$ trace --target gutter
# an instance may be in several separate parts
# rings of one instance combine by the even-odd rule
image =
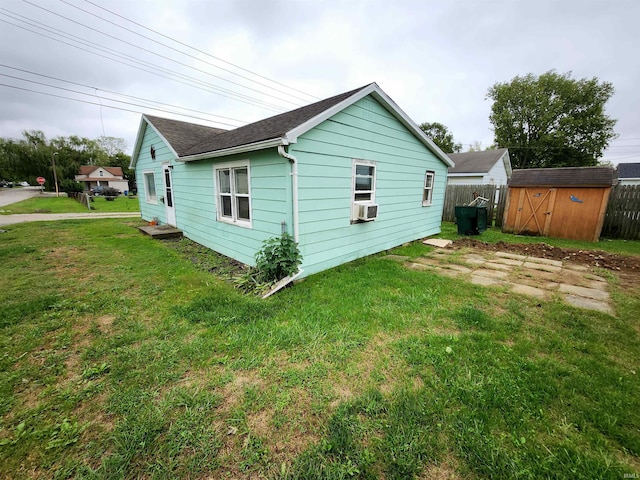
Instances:
[[[286,144],[286,140],[280,137],[257,142],[228,148],[211,152],[207,152],[199,154],[177,157],[176,160],[182,162],[188,162],[206,159],[221,157],[238,153],[242,153],[250,151],[261,150],[275,146],[279,146]]]
[[[298,163],[296,158],[292,155],[286,152],[284,145],[278,145],[278,154],[284,158],[288,159],[291,163],[292,167],[291,171],[292,181],[292,190],[293,212],[293,235],[295,243],[299,243],[299,220],[298,197],[298,169],[297,167]]]

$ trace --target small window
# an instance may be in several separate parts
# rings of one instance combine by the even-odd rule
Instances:
[[[422,206],[428,206],[432,204],[433,191],[435,175],[435,172],[431,171],[427,171],[425,175],[424,184]]]
[[[99,172],[99,176],[102,177],[104,176],[104,173],[101,169]]]
[[[230,223],[238,224],[246,226],[251,226],[251,208],[250,189],[249,166],[247,162],[241,162],[232,164],[220,165],[215,168],[215,175],[217,186],[217,202],[218,206],[217,210],[218,220]]]
[[[362,205],[371,205],[375,203],[376,173],[376,162],[365,160],[355,160],[354,158],[352,168],[352,194],[351,223],[359,223],[359,213]]]
[[[153,171],[148,172],[144,172],[144,182],[146,201],[150,203],[157,203],[157,198],[155,182],[155,176]]]

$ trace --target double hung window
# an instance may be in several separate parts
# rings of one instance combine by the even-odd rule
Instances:
[[[157,203],[157,198],[155,182],[155,175],[153,171],[144,172],[144,180],[145,194],[145,198],[148,203]]]
[[[251,227],[251,207],[250,188],[249,165],[247,161],[242,163],[226,164],[220,165],[215,168],[215,172],[217,191],[217,217],[219,221]]]
[[[431,171],[427,171],[425,175],[423,193],[423,197],[422,206],[428,206],[432,204],[433,191],[435,175],[435,172]]]

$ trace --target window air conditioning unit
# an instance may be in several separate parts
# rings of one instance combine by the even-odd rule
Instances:
[[[372,221],[377,218],[378,210],[378,204],[367,204],[363,205],[358,205],[358,220],[365,221]]]

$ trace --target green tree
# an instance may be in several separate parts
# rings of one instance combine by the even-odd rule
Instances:
[[[536,77],[532,74],[515,77],[509,82],[495,84],[488,90],[487,99],[493,100],[490,117],[494,129],[495,143],[501,147],[509,147],[513,168],[563,167],[568,166],[595,166],[610,142],[616,135],[613,129],[617,121],[605,115],[605,105],[614,92],[612,83],[600,82],[598,78],[576,80],[571,77],[571,73],[559,74],[553,70]]]
[[[437,122],[426,122],[419,125],[419,128],[442,150],[446,153],[456,153],[462,151],[462,144],[455,142],[453,135],[444,124]]]

